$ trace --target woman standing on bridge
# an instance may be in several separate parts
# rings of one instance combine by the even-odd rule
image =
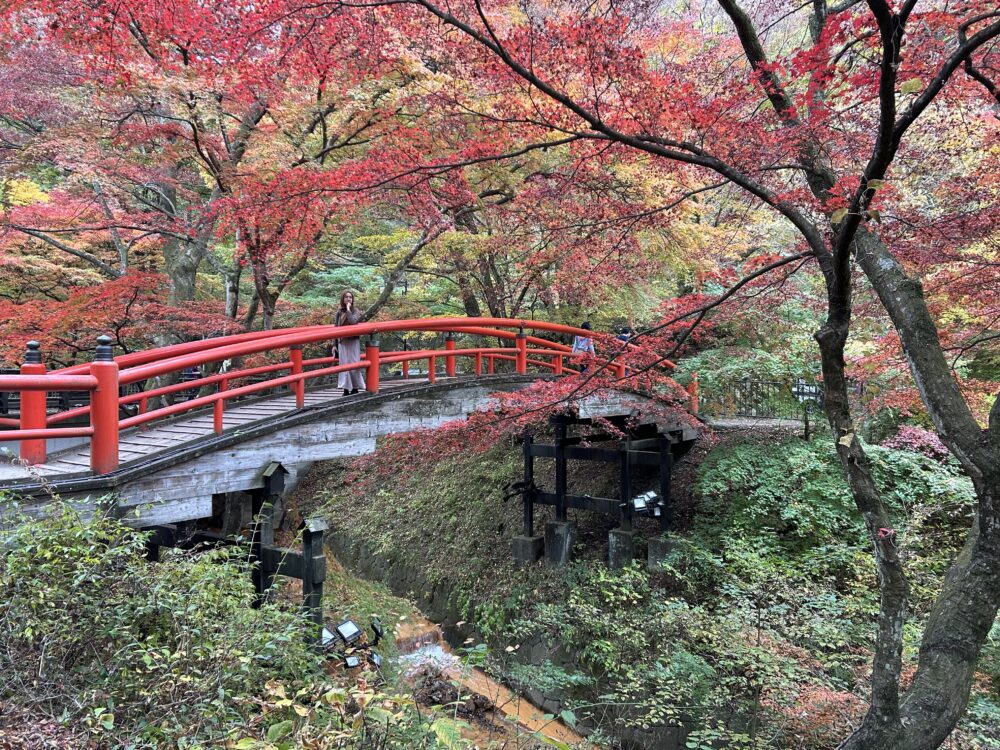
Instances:
[[[353,293],[349,290],[345,290],[341,295],[339,308],[336,314],[335,321],[336,326],[354,325],[360,322],[361,316],[355,306]],[[356,363],[360,362],[360,337],[354,337],[338,338],[339,360],[340,365]],[[339,372],[338,387],[344,388],[344,395],[356,394],[359,390],[366,388],[363,373],[361,369]]]
[[[586,363],[586,357],[593,357],[595,353],[592,337],[576,335],[573,340],[571,349],[571,353],[574,357],[583,359],[584,361],[580,368],[581,373],[587,372],[588,366]],[[589,332],[591,329],[591,325],[589,321],[584,321],[579,327]]]

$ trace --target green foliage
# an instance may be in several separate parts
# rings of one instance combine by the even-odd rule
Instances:
[[[508,545],[496,539],[517,532],[520,508],[502,500],[505,484],[520,477],[520,452],[501,445],[486,453],[423,463],[392,472],[393,455],[375,456],[366,466],[368,490],[353,494],[330,485],[332,522],[383,560],[399,561],[451,597],[453,603],[493,647],[487,664],[516,685],[564,697],[579,720],[597,724],[608,737],[682,722],[697,728],[687,741],[692,748],[830,747],[843,738],[843,721],[856,721],[862,713],[878,599],[868,537],[844,480],[839,460],[830,441],[790,439],[763,444],[739,443],[711,451],[699,467],[693,489],[698,501],[690,529],[671,536],[673,550],[661,571],[651,575],[638,565],[611,573],[601,558],[556,570],[534,567],[527,573],[511,568]],[[971,519],[974,502],[971,485],[951,460],[940,462],[919,453],[868,446],[874,475],[892,514],[898,544],[912,578],[913,625],[907,632],[907,660],[914,655],[920,623]],[[966,721],[970,748],[983,747],[994,702],[982,693]],[[982,658],[983,671],[996,680],[1000,662],[991,641]],[[598,478],[593,475],[579,491],[596,493]]]
[[[757,380],[789,381],[801,377],[815,377],[815,373],[810,369],[809,363],[777,354],[763,349],[747,347],[728,347],[716,349],[710,349],[689,357],[685,357],[678,362],[678,372],[683,375],[689,375],[697,371],[700,387],[710,393],[719,390],[724,386],[747,378]]]
[[[572,565],[563,571],[559,597],[536,587],[507,623],[507,636],[549,654],[545,661],[520,659],[501,668],[517,684],[539,690],[557,690],[572,700],[576,716],[599,723],[608,734],[695,722],[699,728],[691,741],[709,743],[723,738],[733,746],[764,747],[746,731],[753,717],[760,713],[759,697],[766,692],[773,699],[791,700],[798,670],[792,658],[776,652],[769,641],[755,638],[753,626],[743,612],[735,608],[717,610],[664,595],[638,563],[616,573],[599,563]]]
[[[13,508],[7,508],[6,553],[0,560],[0,697],[60,719],[89,735],[101,748],[203,748],[227,746],[276,750],[385,747],[403,750],[417,746],[435,750],[466,746],[438,739],[433,716],[423,717],[407,699],[376,693],[366,687],[332,683],[304,639],[306,623],[295,608],[268,605],[252,609],[254,594],[246,564],[225,549],[197,553],[169,553],[156,565],[144,561],[145,536],[106,516],[82,519],[68,503],[53,501],[46,519],[16,518]]]
[[[0,563],[0,638],[3,642],[2,663],[6,696],[38,695],[54,714],[89,725],[96,734],[136,737],[140,746],[195,742],[195,738],[216,736],[228,723],[245,718],[246,709],[236,697],[250,693],[275,674],[290,677],[313,669],[314,661],[304,642],[299,616],[272,606],[250,610],[253,593],[246,570],[223,549],[198,555],[171,555],[160,565],[143,563],[145,537],[109,518],[81,519],[68,504],[56,503],[47,519],[36,521],[25,519],[7,535],[8,552]]]
[[[334,476],[325,495],[327,516],[334,528],[341,528],[354,538],[363,540],[370,551],[392,560],[402,559],[418,568],[429,583],[447,582],[467,603],[482,599],[478,592],[495,591],[514,571],[505,539],[519,525],[520,507],[514,501],[497,506],[507,484],[520,469],[520,454],[502,446],[487,452],[482,458],[451,460],[410,466],[402,477],[393,456],[376,457],[365,469],[367,478],[377,477],[365,493],[348,491],[343,475]]]

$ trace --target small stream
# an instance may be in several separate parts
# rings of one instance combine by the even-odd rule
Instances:
[[[404,672],[421,671],[429,667],[440,672],[444,678],[457,682],[464,690],[486,697],[498,712],[526,732],[540,734],[552,739],[571,745],[585,742],[584,738],[560,720],[545,717],[543,712],[521,696],[493,680],[481,670],[466,666],[453,653],[444,638],[440,627],[427,619],[411,617],[397,626],[395,635],[400,654],[400,661]]]

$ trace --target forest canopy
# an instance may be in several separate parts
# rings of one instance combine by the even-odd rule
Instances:
[[[433,0],[280,0],[236,5],[198,0],[8,0],[0,13],[0,301],[0,359],[16,367],[29,339],[37,339],[52,366],[88,360],[96,335],[108,333],[124,351],[256,329],[330,322],[342,288],[356,288],[366,319],[453,315],[534,318],[574,324],[590,319],[600,331],[637,330],[650,351],[704,373],[710,386],[749,376],[822,380],[829,433],[871,548],[880,596],[869,710],[843,748],[938,748],[966,709],[978,659],[1000,607],[1000,264],[997,245],[1000,78],[1000,9],[984,1],[915,0],[626,2]],[[931,429],[974,487],[976,513],[924,624],[915,673],[903,675],[903,635],[912,617],[909,575],[895,545],[893,511],[875,480],[862,430],[895,430],[905,423]],[[872,396],[860,409],[853,395],[862,383]]]

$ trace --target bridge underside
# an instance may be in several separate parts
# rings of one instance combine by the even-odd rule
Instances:
[[[99,477],[90,473],[87,449],[68,450],[56,455],[47,463],[29,470],[19,466],[6,467],[0,477],[0,492],[22,496],[22,509],[33,514],[43,514],[51,491],[79,504],[83,513],[92,510],[99,498],[113,496],[117,511],[129,524],[143,527],[211,517],[213,496],[229,492],[245,492],[265,486],[264,469],[277,461],[290,472],[290,484],[313,462],[361,455],[373,451],[378,436],[436,426],[463,417],[486,405],[492,392],[516,390],[538,379],[534,376],[502,375],[489,377],[440,379],[434,384],[415,380],[383,382],[380,392],[344,397],[338,388],[316,388],[307,392],[305,409],[296,409],[291,394],[233,404],[226,412],[226,431],[216,436],[209,410],[121,434],[121,469]],[[645,398],[623,393],[616,398],[580,403],[581,416],[602,416],[642,410]],[[694,429],[673,425],[679,439],[693,440]]]

